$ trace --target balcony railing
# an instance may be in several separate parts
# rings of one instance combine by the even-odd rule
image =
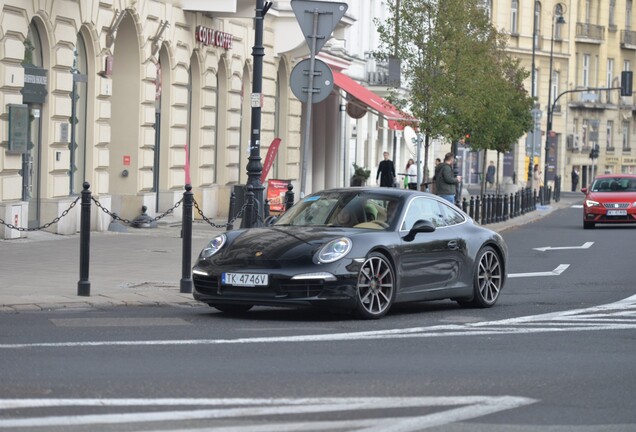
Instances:
[[[600,43],[605,40],[605,27],[597,25],[585,23],[576,23],[576,39],[584,39],[587,41],[592,41]]]
[[[621,47],[623,48],[634,49],[636,50],[636,32],[628,30],[622,30],[621,33]]]

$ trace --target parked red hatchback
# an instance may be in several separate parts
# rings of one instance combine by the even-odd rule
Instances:
[[[585,229],[589,229],[594,228],[597,223],[609,224],[636,223],[636,175],[628,174],[608,174],[597,176],[590,188],[582,188],[581,191],[586,194],[584,202],[583,213],[583,225]]]

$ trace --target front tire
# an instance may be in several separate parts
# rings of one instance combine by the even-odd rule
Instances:
[[[355,309],[358,316],[364,319],[378,319],[384,316],[390,309],[394,301],[396,293],[396,288],[395,273],[391,264],[385,256],[379,253],[371,253],[362,265],[359,271],[356,290],[356,304]]]
[[[497,302],[504,280],[504,269],[500,257],[492,247],[486,246],[479,251],[475,264],[473,279],[473,300],[456,299],[461,306],[470,306],[480,308],[487,308],[491,307]]]
[[[208,305],[222,312],[227,313],[233,314],[242,313],[249,311],[253,306],[248,304],[247,305],[241,304],[226,304],[212,303]]]

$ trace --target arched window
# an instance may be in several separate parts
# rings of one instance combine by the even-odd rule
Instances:
[[[86,147],[87,125],[87,91],[88,71],[86,47],[84,39],[81,33],[79,33],[74,51],[74,59],[71,71],[73,78],[73,84],[71,94],[72,105],[71,108],[71,134],[69,180],[69,194],[72,195],[78,193],[82,190],[82,185],[86,178]]]

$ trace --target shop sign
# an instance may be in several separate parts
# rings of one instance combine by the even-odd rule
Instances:
[[[23,98],[23,103],[36,103],[41,104],[45,102],[47,93],[48,93],[47,88],[48,81],[47,70],[45,69],[30,65],[24,65],[24,85],[21,91]]]
[[[233,35],[206,27],[202,26],[197,26],[195,32],[195,37],[197,41],[205,45],[212,46],[220,47],[228,50],[232,48],[233,42]]]
[[[622,160],[622,165],[636,165],[636,158],[632,157],[623,157]]]
[[[29,119],[28,106],[24,104],[8,104],[9,118],[9,126],[8,149],[9,154],[27,153]]]
[[[617,165],[618,165],[620,161],[619,157],[611,156],[606,156],[606,164]]]

